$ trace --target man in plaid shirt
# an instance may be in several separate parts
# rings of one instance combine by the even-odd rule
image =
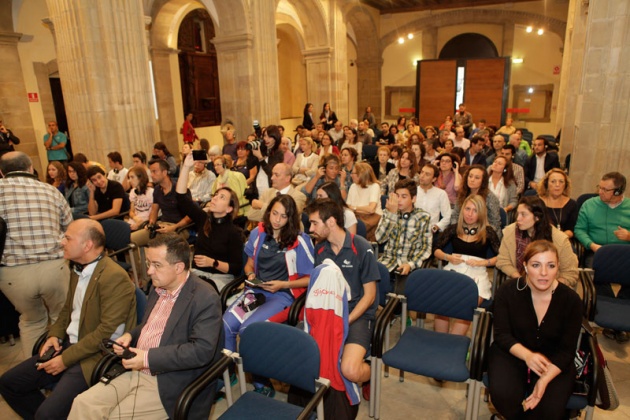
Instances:
[[[62,236],[72,220],[71,210],[63,195],[53,186],[39,181],[33,174],[32,160],[23,152],[9,152],[0,157],[0,170],[4,178],[0,180],[0,216],[6,221],[8,230],[4,252],[0,260],[0,289],[12,303],[20,314],[19,326],[24,357],[30,356],[34,343],[44,332],[49,322],[54,323],[65,302],[70,276],[68,265],[64,259],[61,243]]]
[[[386,242],[384,252],[379,258],[379,262],[383,263],[391,273],[395,270],[406,276],[413,270],[419,268],[422,264],[431,254],[432,237],[431,230],[431,219],[429,214],[422,210],[414,207],[417,193],[417,186],[414,180],[407,179],[396,182],[395,187],[395,192],[390,195],[375,234],[378,243]]]

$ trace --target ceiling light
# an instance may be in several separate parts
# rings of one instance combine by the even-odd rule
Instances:
[[[539,35],[543,35],[544,31],[541,27],[539,30],[538,28],[537,34]]]
[[[410,32],[407,36],[408,39],[410,40],[414,38],[414,35],[411,33]]]
[[[528,94],[529,92],[530,94],[534,92],[534,90],[531,86],[528,90]]]
[[[531,33],[533,30],[532,26],[528,26],[526,29],[526,31],[527,33]]]
[[[399,37],[398,42],[399,44],[403,44],[405,40],[404,39],[403,37]]]

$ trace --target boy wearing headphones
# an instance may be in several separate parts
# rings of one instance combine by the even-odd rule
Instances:
[[[419,268],[426,259],[430,257],[432,248],[431,217],[426,211],[414,207],[417,194],[417,186],[414,180],[408,179],[398,181],[395,185],[394,192],[390,194],[375,234],[376,239],[379,244],[385,243],[384,253],[379,256],[379,262],[383,263],[390,272],[397,271],[406,276],[413,270]]]

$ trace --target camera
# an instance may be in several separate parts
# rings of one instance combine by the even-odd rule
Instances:
[[[147,228],[149,231],[149,238],[152,239],[156,237],[157,233],[157,229],[161,228],[156,224],[151,224],[147,226]]]
[[[259,149],[261,144],[260,140],[251,140],[253,141],[249,141],[246,145],[247,150],[257,150]]]

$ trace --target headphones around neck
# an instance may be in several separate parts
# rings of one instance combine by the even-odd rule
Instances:
[[[404,212],[406,213],[401,213],[401,216],[403,220],[408,221],[411,216],[412,212]]]
[[[613,195],[615,196],[619,196],[623,194],[625,190],[626,186],[626,182],[625,178],[622,178],[621,182],[619,187],[614,190]]]
[[[96,262],[100,261],[104,256],[104,254],[100,254],[97,258],[90,262],[86,264],[83,264],[77,263],[73,261],[71,263],[71,268],[76,274],[81,275],[81,274],[84,269],[84,268],[93,263]]]
[[[478,231],[478,227],[474,227],[470,228],[465,226],[463,228],[464,233],[468,235],[476,235]]]

